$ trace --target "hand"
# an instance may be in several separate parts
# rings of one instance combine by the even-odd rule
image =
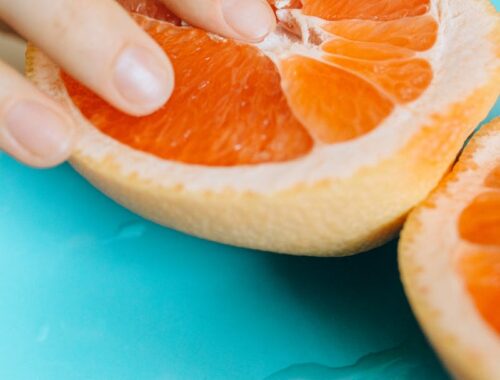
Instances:
[[[174,82],[174,74],[167,56],[145,32],[141,30],[121,7],[114,0],[0,0],[0,19],[4,20],[20,34],[37,45],[65,70],[114,106],[126,113],[138,116],[149,114],[163,105],[172,93]],[[71,153],[74,140],[72,120],[56,102],[47,97],[6,64],[0,61],[0,148],[24,163],[37,167],[45,167],[55,165],[67,159]],[[225,36],[253,42],[263,39],[274,26],[274,16],[266,0],[161,0],[173,11],[189,23]]]

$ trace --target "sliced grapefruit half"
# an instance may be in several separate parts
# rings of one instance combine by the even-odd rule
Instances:
[[[400,266],[406,291],[413,308],[425,331],[452,373],[459,379],[500,379],[500,117],[479,132],[465,150],[453,171],[427,200],[411,214],[404,228],[400,245]]]
[[[186,25],[155,1],[121,0],[138,22],[170,55],[176,74],[176,88],[167,105],[153,115],[135,119],[116,110],[66,74],[32,45],[27,52],[27,72],[32,81],[67,107],[80,127],[81,139],[71,161],[78,171],[113,199],[152,220],[198,236],[235,245],[292,254],[325,255],[345,255],[367,250],[395,236],[409,210],[428,195],[449,167],[466,138],[493,105],[500,89],[500,31],[498,14],[488,0],[334,0],[273,1],[279,28],[261,43],[252,45],[226,39]]]

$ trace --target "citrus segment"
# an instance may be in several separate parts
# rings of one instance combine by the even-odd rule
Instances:
[[[463,255],[460,260],[459,266],[465,281],[468,291],[471,295],[478,310],[491,327],[500,335],[500,246],[496,251],[488,252],[476,252]]]
[[[303,12],[308,15],[319,17],[327,20],[358,19],[379,20],[384,21],[397,19],[405,17],[418,16],[427,13],[430,7],[430,0],[302,0],[303,6]]]
[[[117,0],[127,11],[145,15],[154,19],[166,21],[172,23],[176,25],[181,25],[181,19],[172,13],[161,1],[155,0]]]
[[[406,103],[417,99],[430,84],[433,76],[431,67],[425,60],[412,58],[413,50],[426,50],[435,42],[437,25],[430,15],[401,20],[408,16],[418,16],[428,11],[428,1],[420,0],[394,1],[321,1],[270,2],[276,8],[304,7],[305,13],[331,20],[345,20],[330,23],[324,28],[335,35],[321,47],[328,55],[323,58],[331,64],[297,55],[278,62],[280,73],[274,63],[255,47],[215,37],[199,29],[142,21],[143,26],[160,44],[171,58],[176,74],[176,86],[170,101],[155,114],[141,118],[135,118],[120,113],[66,75],[62,75],[69,95],[85,117],[104,133],[127,145],[163,158],[193,164],[216,166],[230,166],[288,161],[306,155],[313,147],[313,137],[326,144],[354,139],[375,129],[395,108],[395,102]],[[143,14],[179,25],[180,21],[157,0],[120,0],[127,10]]]
[[[500,286],[500,191],[488,191],[477,196],[465,209],[460,215],[459,224],[459,231],[462,238],[474,244],[486,246],[490,246],[488,251],[462,254],[459,263],[467,288],[471,295],[478,310],[486,321],[500,334]],[[484,182],[487,187],[500,188],[500,165],[497,165],[489,174]]]
[[[489,172],[483,184],[493,189],[479,194],[462,212],[459,219],[458,226],[461,238],[471,243],[483,246],[482,251],[460,253],[459,266],[468,290],[471,295],[478,310],[486,321],[500,334],[500,208],[500,163]]]
[[[438,25],[432,16],[428,15],[408,19],[400,19],[389,21],[351,20],[347,20],[332,22],[325,25],[323,29],[328,32],[342,38],[354,41],[371,42],[387,44],[416,51],[424,51],[429,49],[436,43],[438,29]]]
[[[186,163],[219,166],[243,165],[291,160],[307,153],[312,147],[311,137],[291,113],[280,86],[280,78],[274,64],[254,47],[226,40],[211,38],[207,33],[191,28],[180,28],[167,24],[151,27],[147,30],[169,54],[176,73],[176,86],[172,97],[164,107],[152,115],[138,118],[126,115],[113,108],[67,75],[62,76],[69,94],[84,116],[103,132],[123,143],[139,150],[151,153],[163,158],[181,161]]]
[[[485,181],[485,184],[487,187],[500,189],[500,164],[494,168],[488,176]]]
[[[472,243],[486,245],[496,245],[500,247],[500,191],[490,191],[478,195],[465,209],[462,213],[459,220],[459,231],[462,238]]]
[[[326,42],[322,45],[322,49],[329,54],[345,56],[352,58],[366,60],[387,60],[411,58],[414,54],[413,51],[402,48],[397,48],[391,45],[375,43],[353,41],[342,39],[334,39]]]
[[[383,90],[395,98],[398,102],[405,103],[416,100],[425,91],[432,81],[433,76],[432,69],[429,63],[422,59],[395,60],[370,62],[343,58],[339,57],[330,57],[326,56],[325,59],[341,67],[357,74],[380,86]]]
[[[394,106],[392,102],[374,87],[356,75],[349,73],[342,69],[313,59],[302,57],[293,57],[282,62],[281,67],[284,89],[291,107],[301,122],[306,126],[313,136],[325,143],[331,143],[349,140],[360,136],[374,129],[384,119],[390,114]]]
[[[280,9],[297,9],[302,7],[302,1],[300,0],[268,0],[268,2],[275,10]]]

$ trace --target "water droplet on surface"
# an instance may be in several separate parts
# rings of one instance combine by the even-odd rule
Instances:
[[[48,337],[50,332],[50,326],[46,324],[45,324],[40,327],[36,340],[38,343],[42,343],[47,340]]]
[[[118,241],[123,240],[128,240],[135,239],[139,238],[143,236],[147,229],[147,225],[143,222],[128,222],[119,226],[115,235],[108,239],[106,239],[105,243],[109,243]]]

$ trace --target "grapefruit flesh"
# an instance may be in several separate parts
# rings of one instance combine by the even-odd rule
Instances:
[[[168,53],[176,74],[176,84],[174,92],[167,104],[154,114],[144,117],[131,117],[117,110],[67,75],[63,76],[67,89],[74,102],[88,119],[103,132],[123,143],[162,158],[181,161],[186,163],[222,166],[287,161],[308,153],[313,145],[311,137],[291,112],[280,86],[280,77],[273,62],[254,47],[227,40],[217,40],[200,30],[192,28],[182,28],[167,24],[155,25],[146,29]]]
[[[157,1],[121,0],[126,9],[169,23],[138,19],[139,24],[162,46],[172,60],[176,76],[176,86],[172,97],[164,107],[152,115],[139,118],[130,117],[113,108],[63,72],[62,77],[70,97],[85,117],[104,133],[129,146],[162,158],[186,163],[210,166],[232,166],[284,162],[300,158],[309,154],[317,144],[333,144],[358,138],[377,128],[395,109],[418,99],[432,82],[433,72],[431,65],[424,59],[415,57],[416,52],[431,49],[437,38],[437,23],[429,13],[429,1],[416,0],[384,1],[314,1],[292,2],[278,12],[293,12],[293,8],[301,9],[304,14],[323,19],[321,30],[325,35],[314,45],[302,39],[303,53],[291,52],[273,60],[270,52],[263,48],[216,37],[196,28],[179,25],[179,20]],[[294,14],[287,13],[288,20]],[[306,38],[299,35],[291,37]]]
[[[430,0],[383,0],[379,1],[371,0],[325,0],[321,1],[313,0],[302,0],[304,14],[318,17],[329,20],[357,19],[386,21],[425,14],[429,11]]]
[[[500,336],[500,213],[500,163],[488,175],[484,184],[487,189],[476,197],[464,210],[461,214],[459,222],[459,230],[461,238],[473,244],[481,246],[482,250],[478,249],[470,253],[466,253],[460,258],[459,265],[463,273],[468,289],[471,294],[478,309],[482,315],[491,325]]]

